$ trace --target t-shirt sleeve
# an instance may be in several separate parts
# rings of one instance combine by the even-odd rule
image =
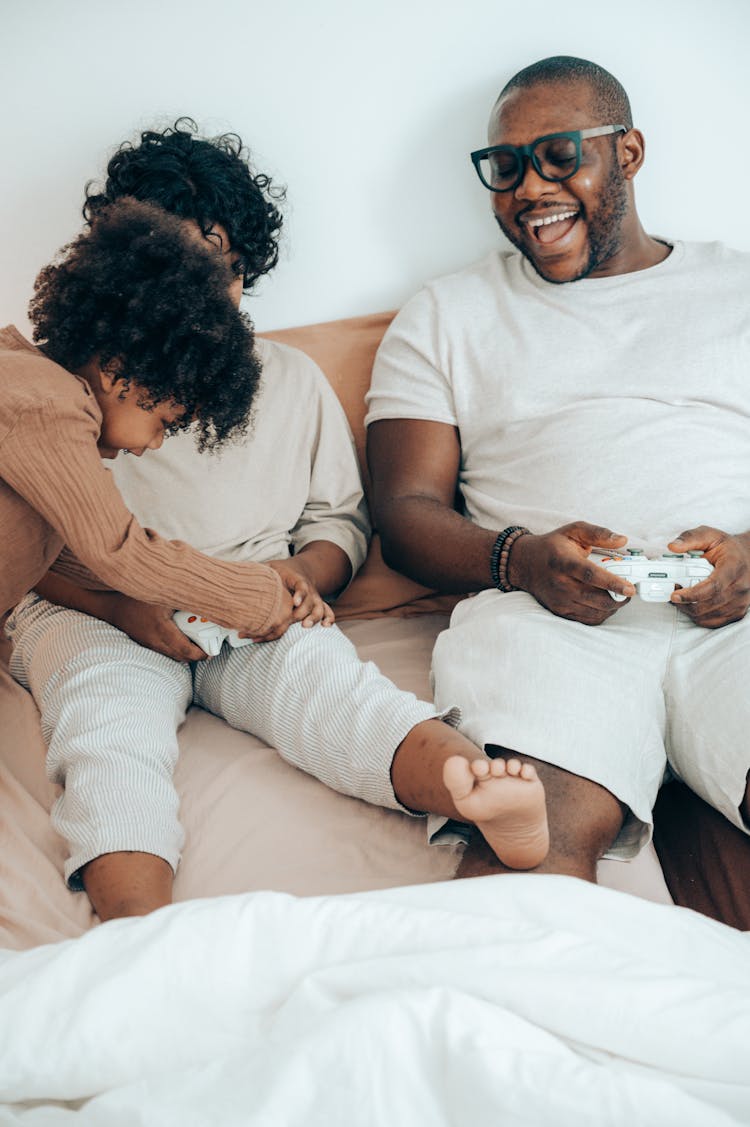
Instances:
[[[377,352],[370,389],[366,396],[367,412],[365,422],[368,426],[377,420],[401,418],[440,422],[455,426],[457,422],[453,393],[449,377],[450,365],[433,294],[429,289],[423,289],[405,306],[390,325]]]
[[[365,559],[371,528],[353,438],[341,405],[322,373],[317,373],[316,424],[311,456],[310,480],[308,498],[290,537],[296,551],[313,541],[324,540],[335,544],[345,552],[351,562],[353,575],[360,568]],[[314,404],[308,403],[305,409],[312,409]]]
[[[279,611],[283,594],[280,578],[272,569],[260,564],[231,564],[212,559],[178,541],[164,540],[151,530],[143,528],[128,510],[98,452],[99,420],[75,397],[50,397],[20,411],[2,444],[0,472],[7,483],[55,529],[78,560],[112,589],[149,603],[193,610],[225,626],[262,632]]]

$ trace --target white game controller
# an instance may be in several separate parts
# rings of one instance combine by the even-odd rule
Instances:
[[[173,616],[174,622],[183,633],[193,641],[209,656],[217,656],[220,652],[224,641],[228,642],[231,647],[238,648],[252,643],[252,638],[240,638],[236,630],[230,630],[214,623],[209,620],[191,612],[183,611],[176,611]]]
[[[591,556],[592,561],[614,574],[632,582],[641,600],[655,602],[668,602],[675,587],[689,588],[705,580],[713,572],[713,567],[708,560],[704,559],[701,551],[690,551],[685,554],[667,553],[657,558],[647,558],[640,549],[627,549],[627,555],[623,556],[613,553],[605,557]],[[610,591],[611,596],[616,602],[625,601],[627,596]]]

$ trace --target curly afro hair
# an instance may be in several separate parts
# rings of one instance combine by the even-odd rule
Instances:
[[[39,273],[29,311],[35,339],[46,355],[72,372],[96,357],[101,368],[114,371],[142,393],[138,401],[147,408],[166,400],[185,408],[184,420],[172,429],[185,429],[195,417],[199,449],[211,449],[247,430],[252,402],[259,384],[261,365],[254,352],[254,335],[251,324],[234,306],[227,291],[232,277],[224,259],[178,218],[149,203],[126,198],[99,210],[91,228],[61,250],[56,260]]]
[[[250,156],[237,134],[225,134],[210,140],[197,138],[197,126],[191,118],[183,117],[161,132],[150,130],[140,133],[140,144],[123,143],[109,161],[105,186],[102,191],[94,191],[87,185],[83,216],[89,223],[102,207],[125,195],[154,203],[182,218],[196,220],[205,237],[217,222],[226,229],[236,259],[235,274],[243,277],[244,288],[248,289],[261,277],[273,269],[278,260],[278,241],[282,225],[282,216],[277,206],[285,197],[285,189],[274,186],[269,176],[253,172],[249,164]]]

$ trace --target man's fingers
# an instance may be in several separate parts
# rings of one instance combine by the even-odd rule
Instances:
[[[605,592],[600,592],[588,587],[577,585],[581,595],[573,595],[565,609],[560,609],[556,611],[562,617],[590,626],[599,625],[617,611],[622,604],[616,602]]]
[[[618,611],[624,603],[613,599],[609,591],[567,576],[564,581],[557,584],[547,592],[547,597],[541,600],[543,605],[560,617],[576,621],[586,625],[599,625]]]
[[[744,616],[747,610],[747,600],[745,596],[733,589],[716,583],[710,578],[692,588],[675,590],[670,600],[698,625],[710,628],[715,628],[740,619]]]
[[[682,531],[668,546],[672,551],[673,545],[677,545],[675,551],[686,550],[689,548],[695,549],[698,542],[706,539],[706,534],[708,530],[707,526],[702,525],[694,528]]]
[[[635,587],[630,581],[596,564],[589,559],[580,563],[580,570],[575,574],[581,583],[609,592],[613,592],[631,599],[636,593]]]
[[[684,531],[675,539],[668,544],[669,550],[681,553],[693,550],[698,550],[706,552],[728,539],[728,535],[721,530],[710,526],[701,525]]]
[[[721,605],[683,604],[680,609],[698,626],[715,629],[743,618],[746,608],[734,599],[731,599]]]
[[[627,536],[615,533],[606,527],[594,525],[580,521],[568,526],[564,530],[569,537],[577,542],[583,547],[595,546],[600,547],[618,547],[624,545],[627,541]]]
[[[706,607],[719,601],[725,602],[727,591],[722,584],[718,583],[714,577],[715,573],[692,587],[675,589],[669,600],[678,605],[701,605]]]

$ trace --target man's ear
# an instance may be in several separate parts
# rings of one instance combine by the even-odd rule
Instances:
[[[645,140],[640,130],[633,128],[618,139],[618,153],[623,174],[626,179],[633,179],[644,163],[645,155]]]

